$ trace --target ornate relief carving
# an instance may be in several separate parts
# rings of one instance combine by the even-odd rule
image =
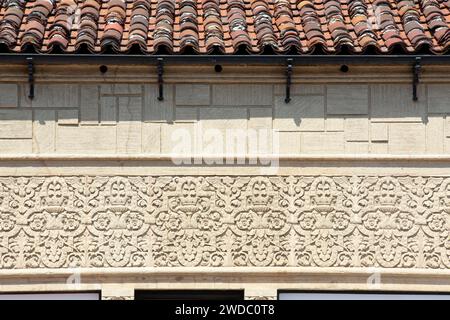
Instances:
[[[450,268],[450,178],[433,177],[379,176],[275,176],[149,177],[6,177],[0,178],[0,268],[135,267],[255,266],[356,267]]]

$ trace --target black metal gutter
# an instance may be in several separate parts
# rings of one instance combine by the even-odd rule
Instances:
[[[27,58],[32,58],[35,64],[49,64],[53,65],[64,64],[100,64],[104,65],[108,64],[125,65],[157,65],[161,58],[166,65],[181,64],[273,64],[286,65],[286,60],[291,59],[293,65],[354,64],[385,65],[414,64],[418,57],[422,64],[450,64],[450,55],[302,55],[190,55],[130,55],[108,54],[43,54],[9,53],[0,55],[0,64],[20,64],[27,63]]]

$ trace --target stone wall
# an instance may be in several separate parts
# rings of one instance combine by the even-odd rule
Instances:
[[[277,298],[277,290],[363,290],[450,291],[450,107],[449,72],[443,73],[440,67],[423,75],[418,92],[419,100],[413,103],[410,68],[363,69],[345,76],[328,69],[295,69],[291,103],[285,104],[284,74],[275,67],[247,69],[238,67],[221,75],[212,73],[204,67],[170,70],[165,73],[164,100],[158,101],[155,75],[149,76],[140,69],[110,68],[110,74],[99,76],[97,68],[73,68],[73,75],[60,68],[38,68],[34,100],[28,98],[28,85],[22,69],[1,70],[0,97],[0,292],[101,290],[103,299],[133,298],[135,289],[244,289],[247,299]],[[271,139],[259,141],[258,150],[279,158],[277,171],[264,174],[259,165],[176,165],[169,156],[181,137],[191,137],[194,147],[183,154],[212,154],[197,145],[209,129],[222,140],[229,130],[268,130]],[[256,151],[253,141],[245,137],[243,153],[250,156]]]
[[[407,84],[295,84],[292,89],[293,99],[288,105],[284,101],[284,86],[265,84],[169,84],[165,86],[165,100],[161,102],[156,99],[157,86],[149,84],[118,84],[110,85],[46,84],[36,84],[36,98],[31,101],[27,98],[27,85],[0,84],[0,153],[117,154],[167,154],[172,152],[174,143],[172,135],[178,128],[190,133],[193,137],[197,134],[196,125],[201,125],[204,130],[209,128],[224,131],[228,129],[272,129],[279,134],[279,154],[306,154],[428,154],[441,155],[450,153],[450,96],[447,85],[439,84],[420,85],[418,102],[411,102],[412,86]],[[267,150],[270,154],[272,146],[268,143]]]

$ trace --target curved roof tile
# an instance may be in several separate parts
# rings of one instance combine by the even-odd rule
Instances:
[[[56,48],[63,52],[71,53],[79,51],[82,47],[93,53],[101,53],[107,50],[119,53],[126,53],[136,46],[143,54],[153,54],[162,48],[168,53],[179,54],[191,49],[200,54],[215,52],[230,54],[239,52],[243,49],[251,53],[262,53],[269,49],[277,53],[295,53],[304,54],[313,53],[318,47],[326,53],[338,53],[344,48],[353,53],[364,53],[370,46],[385,54],[398,47],[406,53],[422,52],[425,47],[433,54],[445,54],[450,48],[450,0],[84,0],[2,0],[0,4],[0,45],[11,52],[21,52],[33,48],[38,52],[49,53]]]

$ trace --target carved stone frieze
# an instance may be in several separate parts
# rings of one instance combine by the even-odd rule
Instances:
[[[68,177],[0,177],[0,269],[92,267],[220,267],[241,266],[273,267],[288,266],[317,267],[444,268],[450,268],[450,178],[437,177],[380,176],[121,176],[72,176]]]

